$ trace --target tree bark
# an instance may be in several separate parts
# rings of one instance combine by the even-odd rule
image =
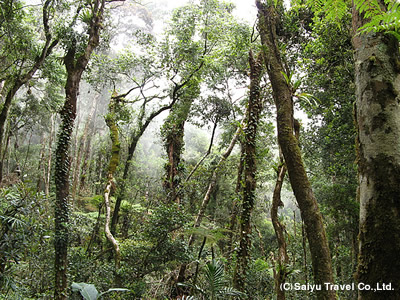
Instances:
[[[114,100],[115,90],[113,96],[111,99],[109,106],[109,112],[106,117],[106,123],[110,131],[110,135],[112,143],[111,156],[109,163],[107,176],[108,180],[106,188],[104,194],[104,198],[106,211],[105,222],[105,234],[107,238],[112,245],[114,250],[114,255],[116,274],[115,278],[116,283],[119,283],[118,276],[118,271],[120,267],[120,263],[121,257],[120,250],[118,242],[113,235],[110,230],[111,210],[110,201],[110,197],[115,189],[116,189],[114,181],[114,175],[119,164],[120,158],[120,148],[119,135],[117,125],[117,120],[115,111],[116,105],[118,105],[117,101]]]
[[[259,29],[265,57],[265,61],[267,70],[272,87],[274,99],[277,110],[277,119],[278,141],[283,154],[288,172],[291,185],[300,209],[305,225],[311,253],[315,283],[321,285],[321,291],[317,292],[317,299],[336,299],[335,292],[325,288],[325,283],[333,283],[333,276],[331,259],[325,230],[322,217],[320,211],[305,170],[298,141],[294,133],[295,128],[295,124],[293,116],[293,107],[292,90],[290,86],[283,75],[285,71],[282,64],[278,47],[278,38],[276,32],[276,28],[280,17],[273,5],[269,5],[261,4],[261,0],[256,0],[256,4],[258,9]]]
[[[178,192],[181,182],[181,177],[183,176],[183,172],[181,162],[181,158],[184,146],[184,126],[188,117],[191,106],[193,102],[193,99],[183,97],[170,112],[170,114],[164,124],[162,129],[163,135],[164,147],[167,153],[168,161],[165,166],[165,176],[163,184],[167,197],[166,202],[169,203],[175,202],[180,203],[181,196]]]
[[[280,164],[277,171],[277,178],[274,190],[271,211],[271,218],[277,239],[278,245],[278,255],[277,259],[278,267],[274,269],[275,285],[275,289],[277,296],[277,300],[285,300],[285,290],[281,289],[281,285],[285,283],[287,274],[286,268],[289,261],[289,258],[287,254],[287,246],[284,234],[284,226],[280,222],[278,216],[278,208],[284,205],[281,200],[281,191],[283,183],[284,178],[286,173],[286,167],[284,163],[283,159],[281,159]]]
[[[88,31],[89,35],[87,43],[83,53],[79,55],[76,54],[76,41],[72,41],[64,60],[67,72],[67,79],[65,87],[66,98],[62,110],[60,111],[61,123],[59,130],[56,152],[55,175],[56,194],[55,207],[55,238],[54,242],[55,252],[55,283],[54,298],[57,300],[63,300],[67,299],[67,292],[68,286],[67,277],[68,263],[67,259],[69,236],[69,184],[70,162],[69,151],[76,113],[77,99],[81,77],[89,61],[92,52],[99,44],[101,24],[103,16],[105,0],[96,0],[93,4],[92,19]]]
[[[238,251],[236,268],[234,278],[234,285],[238,290],[245,291],[246,276],[250,254],[251,240],[250,236],[251,232],[251,214],[254,206],[256,183],[256,141],[257,129],[262,109],[262,101],[260,95],[260,83],[262,75],[262,67],[263,57],[261,51],[255,60],[251,49],[249,54],[250,74],[250,89],[246,119],[246,124],[244,130],[244,141],[243,145],[244,155],[244,183],[242,209],[240,220],[240,243]]]
[[[356,104],[356,121],[358,133],[356,145],[358,157],[358,170],[360,213],[359,234],[359,256],[357,273],[356,277],[360,283],[369,284],[374,289],[379,283],[381,288],[385,284],[391,283],[391,290],[359,290],[359,299],[400,299],[400,262],[399,258],[400,246],[400,115],[399,97],[400,93],[400,59],[398,42],[394,36],[382,33],[356,33],[367,21],[353,7],[353,26],[354,34],[353,39],[355,66]],[[385,1],[377,0],[381,7],[385,7]]]

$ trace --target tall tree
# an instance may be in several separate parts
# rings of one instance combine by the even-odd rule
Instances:
[[[366,16],[367,11],[359,12],[356,6],[353,6],[353,26],[354,32],[353,39],[355,67],[356,101],[355,109],[357,129],[358,175],[360,210],[359,257],[357,273],[358,281],[375,287],[379,284],[391,283],[391,291],[381,290],[375,291],[359,290],[359,299],[400,299],[400,263],[398,256],[400,249],[400,182],[400,126],[399,117],[400,109],[399,100],[400,61],[398,40],[392,35],[379,32],[360,33],[359,29],[370,21]],[[384,10],[388,9],[387,1],[379,0],[375,2]]]
[[[181,179],[184,172],[181,157],[184,145],[183,141],[185,124],[189,118],[194,102],[200,95],[202,83],[207,82],[208,85],[216,85],[228,73],[243,59],[240,55],[245,43],[243,37],[247,35],[247,27],[235,21],[231,13],[233,8],[232,4],[220,2],[216,0],[203,0],[198,4],[194,4],[183,7],[175,11],[165,44],[165,59],[173,85],[173,96],[177,98],[176,105],[171,111],[163,127],[162,134],[168,161],[165,167],[165,176],[164,185],[167,195],[168,201],[178,201],[182,198]],[[179,83],[174,83],[180,78]],[[231,78],[236,77],[231,74]]]
[[[294,133],[296,124],[293,115],[294,111],[293,104],[293,92],[289,82],[285,79],[286,70],[283,65],[278,45],[279,41],[277,33],[280,22],[280,14],[271,1],[262,4],[260,0],[256,0],[256,4],[258,9],[258,26],[264,51],[266,67],[273,91],[273,95],[277,111],[277,119],[278,139],[279,145],[282,151],[287,168],[291,185],[297,201],[306,227],[307,237],[309,242],[313,265],[314,279],[315,283],[324,286],[325,283],[333,283],[333,277],[331,259],[325,230],[322,217],[305,170],[298,141]],[[318,299],[336,299],[334,291],[323,288],[317,294]]]
[[[244,130],[244,141],[242,145],[244,156],[244,184],[243,191],[242,210],[240,218],[240,243],[238,251],[238,257],[234,280],[235,288],[245,291],[245,280],[250,256],[251,242],[250,238],[252,225],[251,220],[251,216],[255,200],[256,178],[256,143],[257,129],[262,109],[262,100],[260,96],[261,90],[260,85],[263,68],[263,55],[261,51],[255,58],[251,49],[249,54],[250,76],[250,82],[248,106],[246,114],[246,122]]]
[[[55,211],[55,239],[54,243],[55,251],[55,284],[54,297],[56,300],[67,299],[67,289],[68,285],[67,278],[68,265],[67,256],[69,237],[69,179],[70,163],[69,150],[76,112],[79,87],[82,75],[88,63],[93,50],[100,44],[100,35],[105,7],[106,0],[94,0],[85,3],[85,9],[82,13],[82,19],[87,28],[87,36],[82,45],[78,41],[76,35],[71,34],[71,40],[66,42],[67,50],[64,60],[67,73],[67,80],[65,86],[65,92],[66,96],[63,108],[60,112],[61,122],[59,130],[56,152],[55,173],[56,196]],[[79,3],[78,14],[83,8]]]

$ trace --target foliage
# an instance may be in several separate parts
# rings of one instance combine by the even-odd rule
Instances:
[[[85,300],[96,300],[100,298],[104,295],[111,292],[125,292],[129,291],[128,289],[120,288],[112,288],[107,290],[107,291],[99,293],[93,284],[82,283],[74,283],[76,282],[72,283],[72,291],[76,292],[80,292],[80,293]]]
[[[49,207],[47,200],[42,193],[38,193],[32,188],[22,183],[13,187],[0,189],[0,250],[2,254],[0,261],[1,274],[0,281],[0,290],[2,294],[12,296],[26,296],[44,292],[48,289],[50,270],[45,267],[46,263],[43,259],[52,257],[50,243],[53,234],[50,225],[52,220],[48,215],[47,211]],[[33,276],[24,280],[24,282],[20,282],[18,278],[23,278],[31,273]],[[28,246],[30,251],[26,252]]]
[[[230,287],[227,287],[227,283],[225,279],[224,270],[224,264],[218,261],[213,260],[210,262],[208,262],[204,268],[200,285],[192,284],[179,284],[179,285],[192,288],[192,289],[195,294],[199,294],[200,298],[198,299],[209,299],[213,300],[222,299],[226,299],[230,297],[242,298],[247,296],[245,294]]]
[[[382,32],[393,34],[396,38],[400,40],[399,27],[400,26],[399,19],[400,15],[399,2],[395,0],[384,0],[381,6],[381,1],[375,0],[354,0],[354,6],[357,10],[368,22],[359,28],[359,33]],[[316,1],[307,1],[306,3],[318,13],[323,13],[325,19],[329,21],[336,20],[341,20],[348,13],[351,2],[346,0],[320,0]]]

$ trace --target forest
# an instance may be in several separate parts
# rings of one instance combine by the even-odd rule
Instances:
[[[218,299],[321,299],[400,300],[400,2],[396,0],[181,0],[0,0],[0,299],[179,299],[183,300]]]

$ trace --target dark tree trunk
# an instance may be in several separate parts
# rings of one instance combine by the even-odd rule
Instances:
[[[353,13],[353,24],[354,34],[353,39],[355,66],[356,104],[356,121],[358,133],[357,139],[360,212],[359,235],[359,256],[357,274],[357,278],[360,283],[371,285],[372,289],[377,287],[384,288],[384,284],[391,284],[392,290],[359,290],[359,299],[400,299],[400,262],[399,258],[400,248],[400,142],[400,66],[399,45],[395,37],[388,34],[380,33],[356,34],[358,29],[367,22],[354,8]],[[385,1],[377,0],[381,7],[385,7]]]
[[[259,25],[260,34],[265,56],[265,61],[270,81],[272,86],[274,99],[277,110],[277,121],[278,139],[284,158],[288,172],[291,185],[300,209],[305,225],[311,252],[315,284],[320,284],[323,288],[317,294],[317,299],[336,299],[335,292],[324,288],[326,283],[333,283],[332,265],[328,243],[322,217],[320,211],[305,170],[298,141],[294,133],[295,129],[295,124],[293,116],[293,106],[292,91],[290,85],[283,76],[285,72],[281,61],[276,32],[276,28],[280,17],[273,5],[267,5],[261,4],[260,0],[256,0],[256,4],[258,9]]]
[[[76,113],[77,99],[81,77],[89,61],[92,52],[99,43],[101,25],[104,9],[105,0],[93,2],[93,16],[88,30],[89,36],[84,52],[78,56],[76,53],[76,44],[73,40],[64,59],[67,72],[67,79],[65,87],[66,98],[62,110],[60,111],[61,123],[59,130],[56,152],[55,175],[56,194],[55,207],[55,238],[54,242],[55,252],[55,283],[54,298],[57,300],[63,300],[67,299],[67,292],[68,286],[67,277],[68,263],[67,259],[69,236],[69,184],[70,162],[69,151]]]
[[[246,276],[250,254],[251,240],[250,236],[251,232],[251,214],[254,206],[256,183],[256,141],[257,129],[262,109],[262,101],[260,95],[260,84],[262,73],[262,53],[260,52],[255,60],[251,50],[249,54],[250,74],[250,91],[248,103],[248,107],[246,117],[246,124],[244,130],[244,141],[243,145],[244,155],[244,185],[242,206],[242,210],[240,218],[240,244],[238,252],[236,269],[234,279],[234,284],[236,289],[243,291],[245,290]]]

